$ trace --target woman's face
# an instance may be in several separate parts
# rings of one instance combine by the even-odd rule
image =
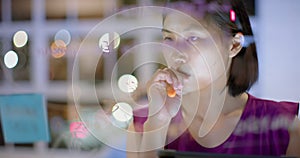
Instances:
[[[180,78],[183,78],[183,94],[189,93],[195,91],[201,90],[210,86],[219,78],[223,75],[226,75],[230,62],[229,54],[230,46],[229,38],[224,36],[221,30],[212,24],[208,26],[206,22],[202,21],[197,21],[186,15],[181,14],[177,13],[169,13],[165,18],[163,25],[163,37],[164,43],[170,46],[170,48],[164,50],[164,56],[168,66],[174,70]]]

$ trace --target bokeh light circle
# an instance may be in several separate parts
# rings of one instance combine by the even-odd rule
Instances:
[[[12,51],[7,52],[4,57],[4,63],[7,68],[11,69],[15,67],[18,63],[18,57],[17,53],[11,50]]]
[[[124,102],[120,102],[120,103],[115,104],[112,109],[112,116],[118,121],[123,122],[127,122],[131,120],[133,116],[133,111],[132,107],[128,104]]]
[[[15,46],[19,48],[25,46],[28,40],[28,36],[26,32],[24,31],[18,31],[14,34],[13,38],[13,42]]]
[[[67,49],[67,47],[64,41],[60,40],[56,40],[58,41],[54,41],[51,45],[51,55],[55,58],[59,58],[63,57],[66,53]]]
[[[121,90],[126,93],[130,93],[135,91],[136,90],[138,85],[138,81],[136,77],[132,75],[128,74],[124,74],[126,75],[122,75],[119,79],[118,82],[118,86],[120,89]]]
[[[58,31],[55,35],[54,40],[57,45],[61,44],[59,43],[56,42],[62,41],[64,42],[66,46],[70,44],[71,40],[71,35],[69,31],[65,29],[62,29]]]
[[[99,39],[99,40],[98,44],[99,48],[103,51],[101,52],[108,53],[112,52],[112,49],[117,49],[119,47],[120,43],[120,36],[117,32],[113,32],[111,33],[106,33],[102,35]]]

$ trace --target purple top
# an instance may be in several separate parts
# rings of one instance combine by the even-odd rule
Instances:
[[[285,155],[289,142],[289,136],[288,127],[292,122],[297,114],[299,106],[297,103],[287,102],[278,102],[256,98],[250,95],[249,97],[241,117],[234,130],[227,140],[218,146],[213,148],[207,148],[202,146],[196,142],[188,131],[185,132],[171,143],[165,146],[165,149],[174,149],[179,151],[202,152],[215,153],[234,154],[257,155],[277,155],[275,156]],[[143,124],[147,118],[148,109],[146,108],[134,111],[134,122],[136,130],[140,132],[143,131]],[[178,116],[176,116],[174,120],[178,121]],[[147,116],[145,117],[137,117],[139,116]]]

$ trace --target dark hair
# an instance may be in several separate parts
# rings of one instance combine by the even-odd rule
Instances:
[[[198,12],[202,12],[204,18],[209,18],[213,20],[225,33],[229,33],[232,37],[233,36],[240,31],[245,37],[251,37],[247,39],[253,39],[253,33],[251,27],[250,21],[244,4],[242,0],[168,0],[167,6],[175,2],[182,2],[192,4],[194,11]],[[233,58],[231,63],[227,85],[229,89],[229,93],[233,96],[237,96],[250,89],[251,87],[256,81],[258,77],[258,63],[256,47],[254,40],[250,41],[246,41],[247,45],[244,45],[240,52]],[[236,20],[231,22],[230,16],[230,10],[234,11],[236,15]],[[181,7],[184,4],[180,4]]]

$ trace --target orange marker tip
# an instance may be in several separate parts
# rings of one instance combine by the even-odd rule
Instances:
[[[176,96],[176,92],[174,88],[170,85],[168,83],[167,87],[166,91],[167,89],[167,95],[172,98]]]

